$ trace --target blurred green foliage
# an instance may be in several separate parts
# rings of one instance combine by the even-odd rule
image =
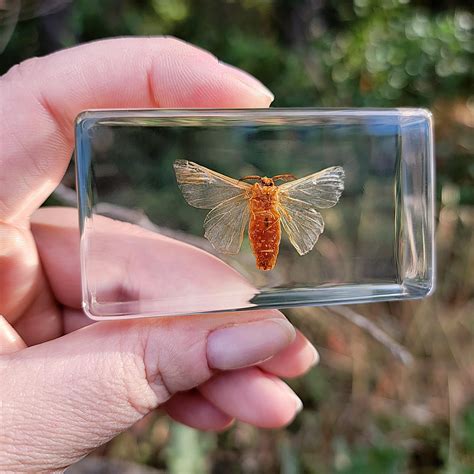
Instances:
[[[222,435],[200,434],[157,417],[148,422],[145,432],[127,432],[105,448],[106,455],[133,460],[177,473],[205,472],[226,473],[310,473],[371,474],[400,472],[461,474],[474,472],[474,398],[472,376],[474,325],[474,251],[474,158],[474,50],[472,2],[456,0],[363,0],[330,2],[326,0],[102,0],[78,0],[54,14],[20,21],[0,59],[0,74],[22,60],[87,41],[118,35],[173,35],[212,51],[219,59],[245,69],[265,83],[275,94],[274,106],[373,107],[421,106],[430,108],[435,114],[439,209],[438,251],[440,272],[437,295],[420,303],[374,305],[360,309],[404,343],[417,359],[414,367],[401,367],[369,337],[342,320],[326,317],[317,309],[310,314],[289,313],[322,350],[322,367],[292,384],[304,401],[305,409],[287,430],[265,432],[241,425]]]
[[[336,444],[335,455],[335,473],[340,474],[354,474],[365,473],[370,474],[374,473],[397,474],[406,470],[406,452],[401,448],[382,444],[373,446],[364,446],[351,450],[344,441],[340,441]]]
[[[170,474],[180,474],[184,473],[191,474],[200,474],[204,472],[209,468],[207,460],[211,448],[215,448],[215,444],[213,439],[207,435],[198,433],[197,431],[179,424],[174,424],[172,427],[170,441],[166,449],[167,455],[167,464]]]
[[[474,141],[472,131],[474,124],[474,43],[473,30],[474,18],[467,1],[439,2],[400,0],[361,0],[336,2],[304,0],[244,0],[240,1],[190,0],[106,0],[99,2],[92,0],[77,0],[64,11],[19,23],[0,61],[0,73],[26,58],[78,43],[117,35],[174,35],[212,51],[219,59],[247,70],[264,82],[275,94],[274,106],[373,107],[423,106],[434,110],[437,126],[437,153],[440,184],[451,183],[458,187],[461,202],[474,203]]]
[[[273,1],[255,0],[217,2],[213,0],[193,1],[189,0],[105,1],[79,0],[72,5],[68,28],[53,41],[54,45],[70,46],[76,43],[117,35],[175,35],[211,51],[222,60],[252,72],[275,92],[275,106],[325,106],[329,107],[362,106],[398,106],[402,105],[431,106],[435,100],[448,97],[465,97],[472,93],[473,75],[473,16],[466,7],[454,7],[434,12],[422,5],[414,5],[407,0],[357,0],[353,2]],[[49,51],[47,42],[41,43],[44,19],[20,23],[2,59],[2,69],[28,57]]]

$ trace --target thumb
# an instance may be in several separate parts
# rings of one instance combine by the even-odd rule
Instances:
[[[277,311],[263,311],[127,321],[100,322],[81,329],[61,338],[0,357],[0,400],[4,404],[0,414],[0,424],[6,436],[0,444],[0,472],[13,471],[20,466],[26,466],[34,472],[58,469],[69,465],[130,426],[146,414],[168,400],[175,393],[189,390],[206,382],[219,370],[235,369],[256,364],[274,355],[291,343],[295,336],[294,327]],[[276,405],[282,408],[282,397],[288,397],[286,402],[293,411],[294,402],[289,391],[282,391],[275,383]],[[273,404],[272,396],[266,391],[267,404]]]

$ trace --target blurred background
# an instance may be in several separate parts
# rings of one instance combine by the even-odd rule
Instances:
[[[159,414],[153,414],[73,468],[70,473],[103,472],[126,473],[312,473],[451,473],[474,473],[474,45],[471,1],[427,0],[363,0],[331,2],[324,0],[198,0],[88,0],[66,1],[0,0],[0,74],[22,60],[91,40],[118,35],[174,35],[211,51],[220,59],[251,72],[275,93],[274,106],[348,107],[424,106],[433,111],[436,125],[438,286],[435,295],[425,300],[327,309],[308,308],[286,311],[287,315],[318,346],[322,363],[300,380],[290,381],[306,407],[286,430],[264,431],[240,423],[224,434],[201,433],[170,421]],[[65,196],[57,195],[55,203]]]

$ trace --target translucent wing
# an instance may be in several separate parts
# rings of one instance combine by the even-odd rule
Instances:
[[[345,174],[342,166],[328,168],[300,179],[283,184],[279,187],[280,211],[282,224],[291,242],[301,256],[312,250],[324,229],[324,222],[322,216],[315,208],[328,208],[334,206],[338,201],[344,189],[344,180]]]
[[[321,171],[296,180],[285,183],[279,186],[280,194],[309,204],[317,208],[329,208],[335,205],[338,201],[344,189],[344,180],[345,174],[342,167],[337,166],[325,169]]]
[[[280,198],[280,211],[282,225],[288,236],[290,241],[300,255],[304,255],[311,251],[324,229],[324,222],[321,214],[312,207],[309,203],[283,195]]]
[[[243,238],[244,231],[249,218],[249,208],[248,199],[251,187],[248,183],[244,183],[211,170],[187,160],[178,160],[173,164],[179,188],[188,204],[198,208],[211,209],[204,222],[205,236],[217,251],[227,254],[238,254]]]
[[[245,194],[250,190],[251,186],[247,183],[242,182],[213,171],[190,161],[184,160],[176,160],[173,165],[179,187],[185,199],[191,206],[206,209],[213,209],[221,203],[229,199]]]
[[[248,200],[244,193],[222,202],[209,212],[204,222],[205,236],[217,251],[227,254],[238,254],[243,238],[244,231],[249,218],[249,207]]]

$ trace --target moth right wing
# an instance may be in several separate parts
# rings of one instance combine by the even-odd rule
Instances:
[[[280,206],[279,211],[282,224],[288,236],[290,241],[300,255],[304,255],[311,251],[324,230],[324,222],[320,213],[309,203],[283,195],[280,198]]]
[[[291,198],[306,202],[317,208],[329,208],[334,206],[338,201],[344,189],[344,180],[345,176],[344,169],[340,166],[335,166],[320,171],[296,180],[287,182],[279,186],[280,194],[285,195]]]
[[[339,166],[331,167],[296,180],[285,183],[279,186],[280,212],[283,227],[288,235],[291,242],[301,256],[312,250],[324,229],[324,222],[322,216],[315,208],[329,208],[336,205],[344,189],[344,182],[345,174],[343,168]]]
[[[242,195],[246,195],[250,190],[251,186],[247,183],[231,178],[190,161],[186,160],[176,160],[173,165],[179,187],[187,203],[196,208],[212,209],[227,200]]]

